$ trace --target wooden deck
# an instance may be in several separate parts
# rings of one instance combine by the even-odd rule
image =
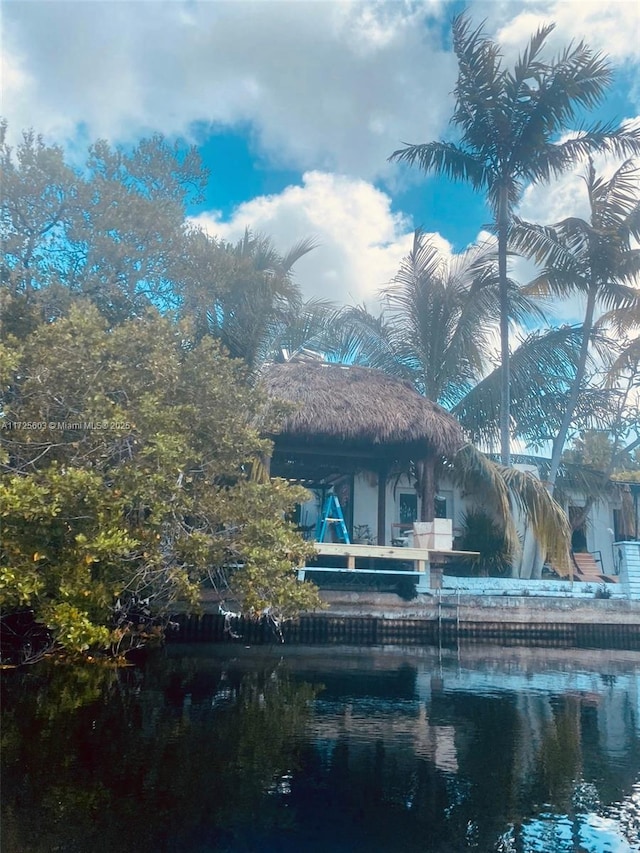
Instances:
[[[299,570],[299,578],[303,580],[306,572],[349,572],[374,574],[425,575],[433,558],[437,556],[439,562],[443,558],[469,556],[472,552],[452,551],[440,551],[409,547],[378,546],[337,543],[324,543],[316,542],[314,544],[318,557]],[[322,557],[340,558],[340,565],[335,566],[322,565]],[[382,561],[389,565],[379,564],[374,567],[372,561]],[[402,567],[408,563],[412,564],[411,570]]]

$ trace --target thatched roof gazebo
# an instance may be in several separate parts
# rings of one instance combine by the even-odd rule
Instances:
[[[279,433],[275,435],[272,473],[281,476],[316,479],[365,468],[378,474],[378,529],[385,530],[384,497],[387,475],[393,467],[413,461],[421,465],[423,521],[432,519],[435,495],[434,463],[441,456],[454,453],[464,442],[462,430],[457,421],[440,406],[418,394],[410,384],[374,369],[320,362],[292,362],[268,365],[262,371],[261,382],[269,397],[293,403],[296,408],[285,420]]]

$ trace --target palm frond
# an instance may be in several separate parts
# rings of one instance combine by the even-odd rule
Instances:
[[[320,243],[316,238],[308,237],[299,241],[286,252],[279,261],[279,266],[287,275],[298,260],[315,249],[319,247]]]
[[[547,268],[535,278],[522,287],[523,293],[531,297],[547,300],[554,300],[566,298],[577,292],[587,293],[588,289],[588,283],[578,272],[551,266]]]
[[[638,374],[640,367],[640,336],[627,342],[620,353],[610,366],[608,374],[608,381],[615,384],[619,376],[628,372],[632,372]]]
[[[475,247],[451,262],[443,257],[433,239],[417,230],[413,246],[390,285],[381,291],[385,311],[388,343],[397,360],[413,377],[417,388],[424,394],[446,406],[458,400],[482,374],[490,353],[490,331],[496,327],[499,314],[499,303],[494,254],[485,247]]]
[[[568,391],[575,378],[576,364],[582,341],[582,329],[577,327],[567,326],[545,332],[534,332],[527,336],[513,352],[510,360],[513,422],[512,426],[513,436],[538,445],[553,437],[561,421]],[[498,438],[500,406],[500,370],[498,366],[477,384],[451,410],[473,441],[494,444]],[[600,420],[602,412],[610,408],[608,393],[602,389],[585,389],[578,402],[575,420],[582,423],[585,417],[592,423]],[[594,334],[593,339],[598,358],[604,358],[610,349],[610,344],[602,335]]]
[[[608,312],[600,318],[599,325],[603,327],[611,326],[619,335],[623,335],[635,330],[640,330],[640,290],[635,290],[636,298],[634,303],[630,308],[615,309]]]
[[[383,314],[375,315],[369,312],[365,305],[344,306],[338,313],[332,328],[332,335],[325,351],[328,360],[379,369],[392,376],[413,381],[413,374],[398,359],[391,342],[388,325]]]
[[[568,499],[571,494],[576,492],[580,494],[592,496],[596,500],[604,500],[611,497],[612,492],[615,488],[609,476],[604,472],[582,464],[577,464],[563,459],[558,474],[556,485],[558,496],[563,496]]]
[[[470,182],[475,189],[487,188],[490,181],[490,173],[483,162],[473,153],[451,143],[439,142],[434,142],[423,144],[405,144],[404,148],[394,151],[388,161],[404,162],[411,166],[417,164],[425,172],[433,171],[437,174],[443,175],[452,180]]]
[[[530,525],[542,552],[548,561],[563,575],[569,574],[570,570],[569,553],[571,534],[569,522],[563,509],[552,497],[544,484],[531,474],[512,467],[501,470],[513,502],[520,510]]]
[[[609,154],[618,158],[625,158],[637,156],[640,152],[640,125],[618,127],[613,124],[599,123],[589,128],[580,130],[577,137],[558,143],[552,143],[545,149],[544,156],[549,175],[558,176],[570,168],[591,156],[600,153]]]
[[[556,24],[547,24],[541,26],[531,38],[526,49],[519,57],[514,67],[513,73],[507,75],[509,82],[512,86],[511,95],[511,100],[515,102],[531,92],[529,87],[524,88],[527,81],[538,78],[546,66],[537,59],[549,36],[555,28]]]
[[[316,350],[319,354],[325,351],[333,330],[339,311],[336,305],[328,300],[310,299],[298,305],[290,306],[289,310],[274,319],[268,338],[268,352],[263,360],[275,359],[286,349],[292,358],[298,352],[304,349]]]
[[[627,286],[614,280],[610,280],[605,286],[600,289],[599,296],[599,302],[607,312],[617,310],[625,312],[631,312],[638,301],[639,296],[637,288]],[[640,251],[635,262],[640,261]]]
[[[547,68],[534,102],[534,107],[529,118],[528,124],[531,131],[544,130],[547,138],[573,123],[579,110],[592,109],[600,103],[612,80],[612,70],[605,56],[599,53],[595,53],[582,42],[575,45],[569,45]]]
[[[639,206],[638,199],[638,188],[640,177],[640,169],[635,158],[629,158],[619,167],[610,179],[606,181],[596,173],[591,163],[587,177],[587,185],[592,211],[592,221],[595,228],[611,231],[624,228]]]
[[[567,246],[560,236],[557,228],[552,226],[546,226],[528,222],[515,216],[509,232],[509,248],[515,253],[533,260],[540,265],[567,270],[573,269],[577,271],[576,259],[571,246]]]
[[[629,249],[622,254],[618,261],[618,278],[620,281],[627,282],[633,287],[640,284],[640,249]],[[632,305],[629,310],[632,310]]]
[[[447,460],[447,468],[454,484],[466,494],[473,494],[481,496],[483,508],[494,519],[504,525],[505,539],[509,553],[512,557],[519,553],[520,547],[516,524],[512,514],[511,501],[508,488],[502,473],[502,467],[469,443],[459,450],[454,456]]]
[[[471,445],[466,445],[449,460],[450,472],[455,484],[466,492],[480,496],[483,509],[494,518],[504,524],[505,539],[512,558],[519,553],[520,545],[514,513],[522,516],[531,527],[543,553],[563,573],[569,573],[569,558],[570,530],[567,518],[562,508],[549,493],[543,482],[526,472],[502,466],[491,460]]]

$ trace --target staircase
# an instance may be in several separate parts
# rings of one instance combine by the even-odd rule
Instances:
[[[581,582],[600,584],[604,582],[611,583],[618,583],[618,578],[614,576],[606,576],[602,574],[601,566],[599,566],[591,553],[572,552],[572,558],[574,565],[574,579]]]

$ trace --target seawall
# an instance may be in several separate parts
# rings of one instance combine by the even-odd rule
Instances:
[[[324,590],[322,594],[329,607],[325,611],[306,614],[282,625],[284,642],[295,643],[392,644],[397,643],[435,644],[467,640],[475,642],[503,642],[524,645],[558,645],[577,648],[598,647],[640,649],[640,601],[597,599],[588,602],[564,598],[537,599],[527,596],[422,595],[411,601],[404,601],[396,595],[364,592],[341,592]],[[175,618],[180,628],[171,636],[176,641],[242,641],[251,643],[272,642],[278,639],[271,624],[240,618],[226,618],[218,613],[217,603],[210,599],[205,605],[205,612],[199,616],[180,615]],[[226,601],[225,609],[234,611],[233,602]]]

